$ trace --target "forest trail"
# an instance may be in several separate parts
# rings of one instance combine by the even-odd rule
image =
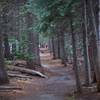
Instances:
[[[29,79],[30,78],[20,79],[12,78],[11,80],[11,84],[15,85],[23,89],[21,90],[10,91],[4,92],[0,92],[0,100],[100,100],[100,98],[97,98],[97,94],[92,96],[86,95],[84,96],[82,95],[76,99],[74,98],[75,82],[74,76],[72,68],[72,66],[68,65],[69,66],[65,67],[61,64],[61,60],[57,59],[58,60],[53,60],[49,53],[48,52],[46,53],[41,53],[41,59],[42,65],[44,68],[44,73],[49,77],[45,79],[45,78],[36,77],[34,76]],[[94,98],[96,97],[97,99]]]
[[[0,0],[0,27],[1,25],[0,36],[0,100],[100,100],[100,23],[99,25],[100,19],[100,0]]]
[[[65,67],[61,64],[61,60],[57,59],[58,60],[53,60],[49,53],[47,52],[43,52],[45,53],[41,53],[41,58],[42,66],[44,67],[44,71],[48,78],[42,78],[34,76],[29,79],[30,78],[23,78],[21,79],[17,78],[12,78],[10,84],[10,85],[14,85],[20,87],[18,88],[22,88],[22,90],[16,90],[12,91],[0,92],[0,100],[100,100],[99,95],[100,94],[96,94],[98,93],[91,95],[92,94],[85,95],[81,95],[77,98],[75,97],[74,99],[75,82],[74,76],[73,72],[72,67],[73,66],[69,65],[66,67]]]
[[[44,79],[38,78],[38,79],[36,78],[32,80],[30,80],[30,83],[25,86],[26,88],[25,87],[26,92],[27,92],[25,96],[20,97],[14,100],[68,100],[67,97],[70,98],[72,98],[72,93],[74,89],[75,82],[69,71],[64,67],[59,63],[61,63],[60,60],[52,60],[48,53],[46,54],[41,54],[42,58],[42,65],[46,68],[45,71],[46,69],[46,74],[48,77],[48,79]]]
[[[62,65],[60,60],[52,60],[52,58],[49,53],[42,53],[41,56],[42,66],[44,66],[44,71],[47,73],[45,73],[48,77],[48,79],[46,79],[38,77],[32,77],[32,79],[16,79],[18,80],[13,79],[10,81],[13,81],[13,85],[15,83],[22,88],[23,88],[22,91],[11,91],[8,93],[7,92],[5,97],[5,93],[1,94],[0,99],[1,100],[71,100],[66,98],[71,98],[73,97],[72,94],[74,90],[75,81],[72,75],[71,76],[72,71],[70,67],[69,69],[66,68]],[[6,95],[8,94],[8,96]]]

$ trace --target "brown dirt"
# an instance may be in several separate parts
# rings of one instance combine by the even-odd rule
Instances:
[[[52,60],[52,55],[51,57],[49,53],[45,53],[47,54],[41,54],[42,67],[43,65],[44,67],[44,71],[45,73],[48,77],[48,79],[46,79],[38,77],[33,77],[30,79],[26,79],[12,78],[10,84],[10,85],[14,85],[23,89],[21,90],[15,90],[7,92],[0,92],[0,100],[99,100],[98,98],[100,94],[92,94],[92,97],[90,94],[86,95],[81,95],[77,97],[74,96],[75,84],[75,80],[73,76],[72,66],[68,65],[70,66],[65,67],[62,65],[60,60]],[[97,99],[96,98],[97,95]]]

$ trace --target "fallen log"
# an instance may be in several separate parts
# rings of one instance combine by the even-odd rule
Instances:
[[[49,78],[47,76],[38,71],[32,70],[27,68],[15,67],[10,67],[7,69],[15,71],[20,71],[20,72],[32,75],[36,75],[41,77],[44,78]]]
[[[7,73],[12,74],[20,74],[22,73],[18,71],[14,71],[8,70]]]
[[[7,86],[3,85],[5,86],[0,86],[0,91],[9,90],[22,90],[22,88],[14,86]]]
[[[30,78],[32,77],[28,76],[18,74],[14,74],[8,73],[9,78],[10,77],[14,77],[23,78]]]

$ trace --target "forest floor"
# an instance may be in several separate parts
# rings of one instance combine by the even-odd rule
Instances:
[[[90,93],[82,95],[77,96],[74,94],[75,86],[75,80],[73,70],[71,65],[69,65],[66,67],[64,67],[59,59],[57,60],[52,60],[52,58],[49,53],[42,53],[41,56],[42,65],[44,68],[44,73],[49,77],[47,78],[42,78],[34,76],[33,76],[30,78],[21,78],[23,79],[15,78],[11,78],[10,85],[14,85],[23,89],[19,90],[4,91],[0,92],[0,100],[100,100],[100,94],[94,93]]]

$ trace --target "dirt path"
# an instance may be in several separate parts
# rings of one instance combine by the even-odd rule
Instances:
[[[11,84],[9,85],[13,85],[12,84],[22,88],[22,90],[9,91],[5,92],[0,92],[0,100],[100,100],[100,96],[99,92],[97,95],[97,93],[82,95],[79,96],[74,98],[74,96],[73,92],[75,89],[75,80],[73,76],[72,66],[69,66],[65,67],[62,65],[60,60],[52,60],[52,57],[48,53],[46,54],[41,54],[41,58],[42,64],[43,65],[45,74],[48,76],[48,79],[41,78],[39,77],[35,77],[35,76],[30,79],[17,79],[15,78],[11,79]]]
[[[73,75],[72,68],[73,67],[69,66],[67,68],[62,65],[60,60],[52,60],[52,56],[51,58],[50,54],[46,53],[47,54],[41,54],[42,66],[43,64],[45,74],[48,76],[48,79],[46,79],[38,77],[33,77],[30,79],[12,79],[11,82],[12,83],[16,85],[19,85],[17,86],[22,88],[22,90],[20,91],[12,91],[0,93],[0,100],[77,100],[75,99],[74,99],[73,92],[75,89],[75,81]],[[84,100],[86,99],[81,99]],[[80,98],[79,100],[81,100]]]
[[[47,76],[48,76],[48,79],[35,78],[37,77],[27,80],[26,79],[26,83],[22,84],[24,88],[25,94],[15,97],[14,100],[71,100],[67,98],[72,98],[72,93],[74,89],[75,82],[74,80],[72,75],[71,77],[71,72],[66,69],[66,68],[62,66],[60,60],[51,60],[51,58],[48,54],[46,55],[42,54],[44,55],[40,55],[42,56],[42,65],[45,67]]]

